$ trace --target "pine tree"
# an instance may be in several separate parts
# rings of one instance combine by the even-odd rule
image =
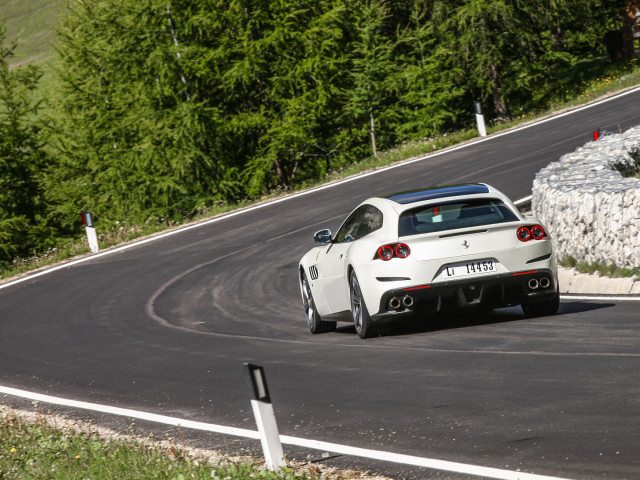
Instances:
[[[390,126],[393,122],[394,110],[392,106],[394,102],[390,101],[392,88],[390,81],[397,67],[392,58],[395,30],[388,28],[389,12],[385,0],[356,0],[346,2],[352,19],[353,37],[350,47],[351,59],[350,73],[352,84],[346,104],[346,111],[360,120],[369,134],[372,155],[378,157],[380,120],[383,115]],[[384,125],[388,133],[392,130],[388,125]],[[385,34],[387,28],[391,35]]]
[[[248,193],[256,194],[266,187],[290,188],[297,179],[317,178],[330,169],[339,152],[348,147],[340,135],[340,117],[341,113],[340,92],[345,79],[343,73],[346,61],[344,53],[344,8],[340,5],[332,5],[328,2],[306,2],[290,1],[281,3],[270,12],[269,25],[254,42],[264,61],[264,94],[269,106],[268,110],[263,110],[264,129],[261,133],[254,157],[248,162],[245,176],[251,188]]]
[[[566,13],[592,6],[600,12],[610,12],[604,0],[408,0],[400,2],[373,0],[116,0],[110,2],[78,0],[59,30],[60,74],[64,89],[56,109],[55,161],[45,178],[53,222],[73,231],[78,211],[88,208],[107,221],[189,215],[205,204],[258,196],[276,188],[287,189],[302,181],[321,178],[331,170],[402,142],[470,125],[472,100],[480,99],[496,117],[509,118],[512,109],[531,108],[544,102],[538,91],[563,67],[570,66],[590,42],[595,42],[607,21],[590,16],[596,26],[580,29],[580,21]]]
[[[58,162],[47,179],[49,197],[58,222],[70,228],[79,211],[88,208],[106,220],[143,220],[158,217],[191,215],[199,206],[234,197],[238,188],[234,171],[225,161],[225,151],[217,150],[216,131],[221,122],[218,106],[209,102],[208,89],[215,71],[202,67],[201,42],[208,41],[196,24],[206,6],[202,2],[147,0],[119,0],[115,2],[79,2],[66,18],[58,33],[62,63],[60,75],[64,89],[59,109],[57,142]]]
[[[51,238],[44,225],[42,195],[38,177],[45,165],[46,159],[43,149],[40,127],[36,118],[40,104],[33,101],[33,92],[41,76],[39,69],[33,65],[21,66],[10,70],[8,64],[15,51],[15,43],[4,47],[5,33],[4,25],[0,23],[0,263],[6,263],[18,255],[27,255],[34,249],[49,245]]]
[[[395,20],[398,27],[398,39],[394,54],[399,66],[392,83],[403,111],[396,127],[398,138],[403,139],[408,138],[419,139],[453,129],[464,111],[457,106],[457,99],[465,96],[465,89],[459,80],[465,76],[461,63],[456,61],[452,51],[451,44],[442,38],[440,28],[444,16],[437,10],[442,6],[435,0],[414,0],[405,11],[402,17]]]

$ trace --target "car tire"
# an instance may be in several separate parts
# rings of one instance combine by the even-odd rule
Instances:
[[[351,306],[354,325],[356,332],[360,338],[368,338],[378,335],[377,327],[371,318],[366,307],[358,280],[354,272],[351,272],[350,277],[350,292]]]
[[[559,310],[560,300],[559,289],[558,289],[554,298],[547,300],[537,302],[533,303],[523,303],[521,306],[524,313],[527,318],[546,316],[555,314]]]
[[[336,321],[323,321],[320,315],[318,314],[310,287],[305,273],[301,271],[301,289],[307,324],[311,333],[315,334],[332,332],[336,330]]]

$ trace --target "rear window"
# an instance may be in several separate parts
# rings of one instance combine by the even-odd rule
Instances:
[[[451,202],[440,204],[432,204],[415,208],[402,213],[399,220],[399,237],[405,236],[487,225],[508,222],[517,221],[518,217],[500,199],[477,199]]]

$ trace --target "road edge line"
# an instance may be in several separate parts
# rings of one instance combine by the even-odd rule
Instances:
[[[501,480],[570,480],[562,478],[474,465],[455,462],[368,449],[343,445],[303,438],[280,435],[280,439],[283,444],[365,458],[444,471],[466,474]],[[247,438],[257,440],[261,439],[258,431],[194,421],[125,408],[61,398],[0,385],[0,393],[33,401],[121,416],[179,427]]]
[[[527,129],[601,104],[640,91],[640,87],[636,87],[587,104],[576,108],[571,108],[566,111],[497,133],[475,139],[465,143],[414,158],[401,161],[397,163],[352,176],[338,181],[326,184],[249,207],[244,208],[203,221],[182,227],[121,246],[52,267],[36,273],[30,274],[12,281],[0,284],[0,290],[50,273],[100,257],[116,253],[176,234],[207,225],[229,218],[292,199],[334,187],[409,164],[415,163],[497,138]],[[529,197],[516,201],[519,202],[527,201]]]

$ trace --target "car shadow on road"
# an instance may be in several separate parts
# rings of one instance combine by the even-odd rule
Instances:
[[[379,326],[379,335],[387,337],[409,335],[421,333],[460,329],[479,326],[520,321],[534,321],[547,318],[556,318],[562,316],[608,308],[615,306],[614,302],[569,301],[562,301],[558,312],[554,316],[544,317],[525,317],[520,307],[511,307],[482,312],[474,311],[445,312],[425,317],[404,320],[397,323],[391,323]],[[336,333],[355,335],[355,329],[352,325],[344,324],[344,326],[339,324]]]
[[[614,307],[616,304],[610,301],[609,302],[601,301],[596,302],[592,301],[562,301],[561,304],[560,310],[557,314],[569,314],[585,312]]]

